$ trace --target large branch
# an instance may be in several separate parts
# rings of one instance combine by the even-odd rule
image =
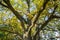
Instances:
[[[25,31],[24,22],[27,23],[25,19],[13,8],[9,0],[2,0],[8,5],[4,5],[2,2],[1,5],[5,7],[6,7],[11,10],[14,14],[20,21],[23,28]]]
[[[35,34],[34,37],[35,38],[38,33],[50,22],[54,17],[53,14],[54,14],[57,7],[57,4],[54,8],[54,10],[52,14],[50,16],[47,21],[44,21],[46,22],[42,24],[42,25]]]
[[[30,35],[32,33],[30,33],[33,26],[35,26],[35,24],[37,21],[40,15],[44,10],[46,6],[46,4],[47,4],[49,0],[45,0],[43,4],[43,9],[42,9],[37,12],[39,14],[35,14],[37,15],[32,18],[35,20],[32,21],[31,19],[32,22],[32,26],[31,24],[25,33],[26,35]]]
[[[38,19],[40,15],[44,10],[46,6],[46,4],[47,4],[49,0],[45,0],[43,4],[43,9],[38,11],[36,15],[37,16],[32,17],[34,18],[34,20],[31,26],[29,27],[28,32],[30,31],[33,26],[34,26]]]
[[[46,6],[46,4],[47,4],[49,0],[45,0],[43,4],[43,9],[39,10],[37,14],[35,14],[37,15],[33,17],[34,19],[33,24],[30,28],[30,29],[34,26],[38,19],[40,15],[44,10]]]
[[[46,4],[47,4],[49,0],[45,0],[43,4],[43,9],[38,11],[36,15],[37,16],[32,17],[34,18],[34,20],[32,24],[34,24],[30,26],[32,27],[28,28],[30,29],[34,26],[38,19],[40,15],[44,10],[46,6]],[[28,31],[29,31],[30,30],[28,30]]]

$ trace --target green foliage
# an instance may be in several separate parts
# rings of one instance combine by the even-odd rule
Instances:
[[[25,31],[21,25],[21,21],[16,17],[16,15],[15,16],[11,10],[1,6],[0,4],[1,7],[0,8],[0,29],[1,29],[5,30],[5,31],[0,31],[0,40],[19,40],[19,37],[15,34],[14,33],[19,33],[19,34],[23,35],[25,32],[23,31]],[[42,8],[43,9],[43,2],[44,4],[45,0],[37,0],[39,1],[35,0],[31,0],[30,5],[30,13],[28,13],[28,6],[26,2],[26,0],[10,0],[10,2],[13,8],[19,13],[16,13],[16,14],[20,13],[18,14],[21,15],[23,17],[25,15],[27,16],[25,17],[32,21],[31,19],[35,16],[34,15],[38,14],[38,10],[39,12]],[[36,25],[37,26],[37,25],[36,23],[38,23],[38,24],[41,23],[40,25],[42,26],[43,22],[44,24],[46,20],[45,21],[46,16],[50,17],[51,13],[49,13],[49,9],[54,8],[54,5],[58,5],[58,8],[56,10],[57,14],[56,15],[60,16],[60,0],[55,1],[51,0],[46,4],[46,7],[45,8],[40,15],[38,20],[36,21],[38,22],[35,23]],[[55,30],[60,31],[60,19],[54,19],[50,21],[45,27],[45,29],[44,27],[42,31],[41,29],[42,33],[46,34],[49,32],[47,30],[54,32],[52,31]],[[37,29],[38,28],[36,27],[34,26],[31,31],[31,36],[34,36],[35,33]],[[27,25],[24,21],[25,30],[26,29],[29,27],[28,24]],[[5,33],[6,30],[10,31],[15,32],[13,33],[6,32]],[[4,2],[2,3],[6,5]],[[46,29],[46,31],[43,30]],[[26,20],[29,22],[27,19]],[[33,20],[35,20],[34,18]],[[15,12],[15,11],[14,10],[14,12]],[[54,13],[54,15],[55,15],[55,14]],[[27,28],[27,26],[28,26],[28,27]],[[38,26],[38,27],[39,27],[40,26]],[[42,36],[41,35],[41,37],[42,37]]]

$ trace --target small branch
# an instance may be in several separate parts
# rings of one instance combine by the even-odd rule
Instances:
[[[26,0],[26,1],[28,8],[27,9],[27,13],[25,14],[30,14],[30,0]],[[31,21],[28,17],[27,19],[27,23],[29,24],[27,28],[28,29],[31,24]]]
[[[54,10],[50,17],[49,17],[47,21],[44,22],[46,23],[43,23],[41,27],[38,29],[39,31],[38,30],[34,36],[34,39],[38,33],[49,23],[53,18],[54,20],[53,15],[54,14],[57,7],[58,7],[57,4],[54,8]]]
[[[55,38],[60,38],[60,36],[56,36]]]
[[[8,8],[9,7],[0,2],[0,6],[1,5],[4,7]]]
[[[7,32],[18,35],[18,37],[19,35],[22,40],[22,35],[19,34],[19,33],[7,30],[3,29],[0,28],[0,31]]]
[[[54,15],[53,14],[53,18],[60,18],[60,16]]]
[[[30,12],[30,0],[26,0],[28,6],[28,10],[27,10],[29,14]]]
[[[46,4],[47,4],[49,0],[45,0],[43,4],[43,9],[39,10],[38,13],[37,15],[36,13],[36,16],[33,22],[35,24],[38,19],[40,15],[44,10],[46,6]],[[34,17],[33,16],[33,18],[34,18]]]

